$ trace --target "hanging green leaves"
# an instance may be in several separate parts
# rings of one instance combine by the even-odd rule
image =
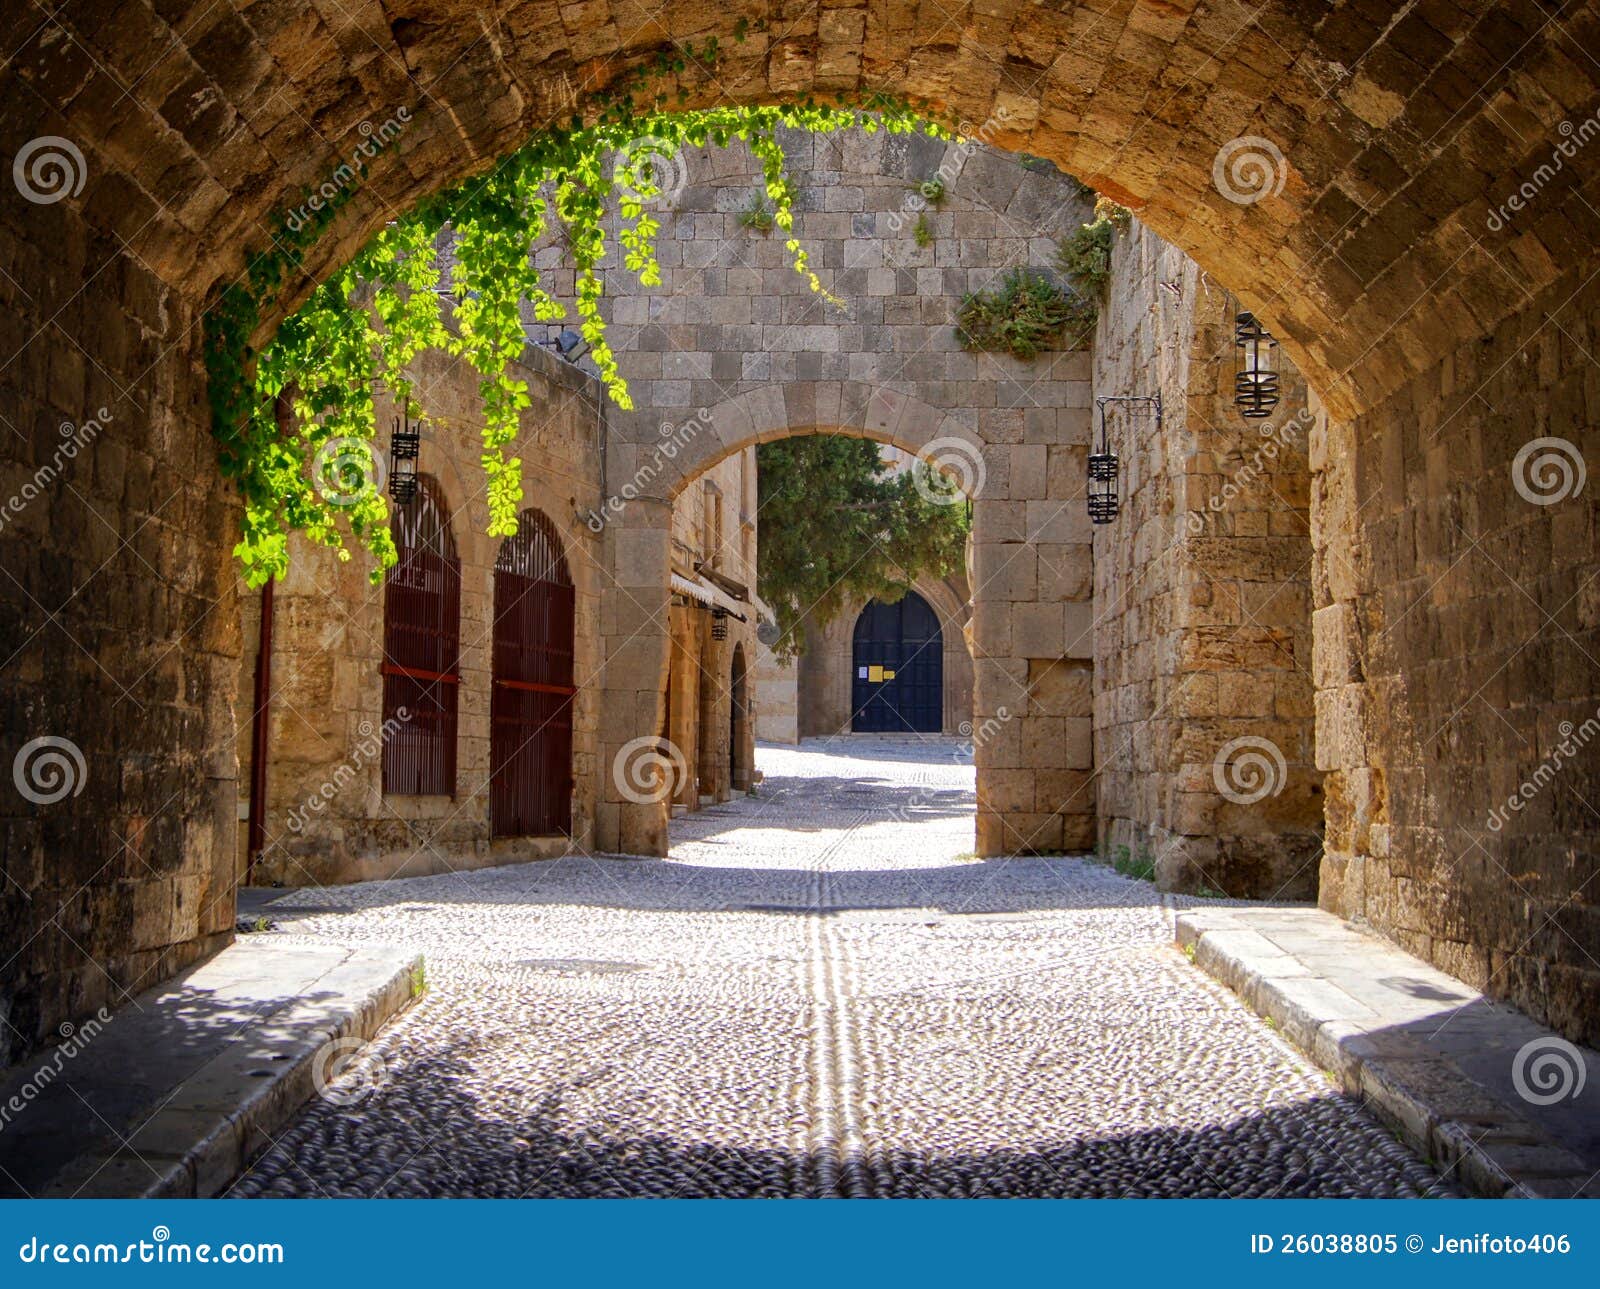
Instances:
[[[244,279],[227,289],[206,319],[206,346],[213,424],[223,471],[240,485],[246,515],[236,552],[250,585],[259,585],[287,569],[289,532],[297,530],[348,558],[346,535],[374,555],[374,582],[395,559],[374,445],[374,385],[382,382],[415,417],[426,416],[405,373],[418,354],[435,349],[464,359],[478,374],[490,533],[512,534],[522,505],[521,461],[507,453],[531,396],[513,367],[526,346],[522,301],[543,321],[564,320],[568,309],[543,287],[531,253],[544,233],[559,224],[572,255],[577,323],[608,394],[620,408],[632,407],[628,388],[605,336],[600,266],[613,239],[623,267],[647,287],[661,282],[654,246],[661,223],[650,207],[661,194],[651,165],[638,163],[640,146],[655,157],[743,140],[761,163],[764,188],[796,273],[831,301],[793,230],[794,187],[785,172],[779,128],[946,132],[903,104],[875,95],[853,108],[804,104],[674,111],[633,109],[630,84],[595,123],[542,133],[485,175],[430,197],[378,233],[344,268],[316,287],[258,355],[248,345],[265,311],[297,274],[307,251],[354,189],[353,185],[249,266]],[[449,282],[444,282],[436,250],[446,229],[453,246]],[[273,408],[281,394],[293,409],[286,428]]]

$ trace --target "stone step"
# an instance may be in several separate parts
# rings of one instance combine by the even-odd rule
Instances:
[[[1600,1053],[1574,1045],[1514,1008],[1496,1002],[1384,940],[1328,913],[1309,907],[1193,909],[1176,915],[1176,941],[1200,968],[1229,987],[1405,1141],[1454,1182],[1485,1197],[1600,1197]]]
[[[421,956],[394,949],[311,944],[264,932],[245,936],[203,963],[74,1029],[59,1046],[8,1072],[0,1089],[0,1196],[205,1197],[223,1192],[251,1157],[391,1019],[408,1007],[422,987]]]

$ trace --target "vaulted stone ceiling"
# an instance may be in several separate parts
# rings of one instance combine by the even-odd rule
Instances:
[[[1524,304],[1562,271],[1565,250],[1600,236],[1600,166],[1557,168],[1532,212],[1491,232],[1491,213],[1553,156],[1552,145],[1596,113],[1600,17],[1591,3],[1264,3],[1110,0],[1090,4],[884,0],[860,4],[479,0],[225,0],[205,7],[168,0],[75,0],[16,24],[0,87],[7,108],[0,140],[9,156],[41,133],[70,137],[87,155],[86,215],[195,303],[282,227],[282,214],[354,152],[364,130],[407,115],[398,141],[316,251],[315,271],[327,272],[382,221],[426,192],[485,169],[535,131],[583,111],[631,66],[677,43],[719,37],[723,55],[713,74],[688,73],[686,104],[768,101],[878,89],[924,99],[962,121],[996,123],[995,142],[1049,158],[1127,205],[1270,319],[1335,410],[1352,412]],[[50,236],[48,207],[21,212],[37,236]]]

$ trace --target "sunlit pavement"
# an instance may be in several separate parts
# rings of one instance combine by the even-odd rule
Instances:
[[[428,994],[333,1081],[233,1188],[234,1195],[739,1196],[1191,1195],[1388,1196],[1453,1192],[1245,1008],[1172,948],[1171,908],[1153,888],[1080,858],[973,859],[973,774],[969,756],[952,740],[847,740],[759,750],[760,793],[676,820],[670,860],[581,859],[290,894],[268,910],[286,935],[399,944],[426,952]]]

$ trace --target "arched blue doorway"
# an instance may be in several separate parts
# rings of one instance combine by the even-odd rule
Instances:
[[[861,611],[854,628],[852,658],[852,730],[856,732],[940,732],[943,727],[943,640],[938,618],[925,599],[911,591],[893,605],[873,600]]]

